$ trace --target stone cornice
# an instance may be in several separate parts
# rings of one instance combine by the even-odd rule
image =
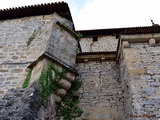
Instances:
[[[154,33],[150,34],[141,34],[127,35],[121,35],[122,42],[123,41],[128,41],[130,43],[146,42],[149,42],[147,41],[151,38],[153,38],[158,42],[160,42],[160,33]]]

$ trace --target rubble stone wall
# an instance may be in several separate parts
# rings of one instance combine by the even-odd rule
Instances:
[[[28,65],[38,58],[45,50],[47,45],[47,41],[50,37],[52,24],[51,19],[53,15],[47,15],[45,16],[27,17],[25,18],[0,21],[0,42],[1,40],[0,47],[0,96],[2,97],[8,89],[19,87],[21,87],[24,80],[27,74],[27,73],[26,69]],[[34,36],[34,38],[28,46],[27,45],[27,41]],[[36,34],[33,32],[37,31],[37,33]]]
[[[129,48],[124,48],[123,51],[123,59],[121,60],[120,67],[120,76],[124,93],[125,101],[125,110],[128,120],[136,119],[139,120],[143,119],[148,120],[157,120],[160,116],[160,46],[156,45],[151,47],[147,42],[145,43],[131,43],[129,44]],[[140,116],[138,117],[135,116]]]
[[[124,102],[122,88],[121,84],[119,80],[119,68],[116,62],[114,61],[107,61],[105,62],[94,62],[80,63],[79,62],[77,67],[79,75],[77,79],[81,80],[83,84],[81,89],[79,90],[80,100],[80,105],[82,108],[84,112],[82,116],[83,119],[90,120],[126,120],[124,116]]]
[[[93,41],[93,37],[89,37],[83,38],[80,40],[80,44],[81,46],[82,52],[93,52],[108,51],[115,51],[117,50],[118,38],[117,40],[115,36],[98,36],[98,40],[97,38],[98,41]]]
[[[2,97],[8,89],[12,88],[21,87],[23,83],[28,72],[27,67],[29,65],[34,61],[38,59],[43,53],[48,52],[52,55],[56,57],[56,59],[61,61],[67,65],[70,66],[74,67],[75,65],[75,58],[78,51],[78,43],[72,35],[56,24],[57,21],[64,23],[72,30],[73,30],[73,25],[70,21],[65,19],[61,17],[56,13],[53,13],[55,14],[42,16],[29,17],[17,19],[2,21],[0,21],[0,31],[1,29],[0,38],[1,41],[0,46],[0,96]],[[31,41],[29,45],[27,45],[27,43],[30,39]]]
[[[66,24],[69,28],[69,29],[73,30],[73,24],[69,21],[61,17],[56,13],[50,15],[38,16],[22,18],[4,21],[0,21],[0,28],[1,32],[0,34],[1,38],[0,49],[0,120],[51,120],[55,119],[55,101],[59,101],[62,99],[54,94],[50,96],[48,104],[46,106],[42,105],[41,100],[39,96],[41,87],[38,81],[42,70],[49,66],[44,57],[47,57],[47,61],[52,61],[57,69],[61,71],[63,67],[70,71],[66,73],[66,78],[60,83],[65,87],[67,86],[63,85],[67,82],[69,86],[72,84],[66,80],[74,81],[75,75],[75,70],[73,73],[72,69],[75,65],[75,59],[77,47],[77,42],[73,36],[55,23],[58,21]],[[29,71],[33,66],[30,83],[28,88],[22,90],[22,85],[29,72]],[[52,44],[57,44],[55,51],[48,51]],[[59,41],[59,45],[55,39],[51,39],[59,37],[62,35],[63,39]],[[47,52],[49,52],[51,56],[46,55]],[[62,50],[64,52],[65,56],[63,56]],[[66,55],[65,53],[70,53]],[[66,61],[66,56],[68,57]]]

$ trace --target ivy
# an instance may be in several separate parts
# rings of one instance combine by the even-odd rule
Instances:
[[[81,87],[82,82],[78,81],[74,81],[76,82],[73,82],[69,91],[67,91],[67,94],[62,101],[62,102],[57,105],[57,118],[60,119],[61,119],[62,116],[64,120],[71,120],[81,116],[83,112],[81,108],[79,106],[79,98],[73,94]]]
[[[23,82],[22,88],[27,88],[30,82],[32,71],[32,70],[31,68],[26,78],[25,79],[24,84]]]
[[[75,117],[80,117],[83,112],[81,108],[79,108],[78,103],[79,105],[79,100],[77,96],[74,95],[75,91],[76,91],[80,88],[82,83],[76,80],[74,81],[76,82],[72,82],[72,84],[70,90],[68,90],[66,95],[61,102],[57,104],[56,114],[58,119],[64,118],[62,119],[67,120],[71,120],[77,118]],[[64,76],[67,72],[67,70],[65,69],[63,69],[60,71],[54,68],[53,64],[50,64],[47,70],[48,71],[42,71],[40,76],[39,80],[41,87],[40,95],[42,99],[42,103],[44,104],[47,103],[48,99],[51,94],[56,92],[61,87],[58,83],[58,81],[64,78]],[[55,74],[54,75],[54,79],[52,76],[52,70],[54,70]]]
[[[57,82],[58,78],[57,80],[54,79],[53,81],[52,76],[52,72],[53,66],[54,65],[50,64],[47,71],[42,71],[40,76],[39,80],[41,87],[40,95],[42,99],[42,103],[46,103],[47,102],[50,95],[51,94],[60,88],[60,87]],[[59,73],[58,75],[55,71],[55,76],[58,76],[59,78]]]

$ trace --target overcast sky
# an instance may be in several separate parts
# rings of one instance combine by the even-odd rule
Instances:
[[[62,0],[69,4],[70,9],[75,26],[76,30],[94,29],[98,29],[128,27],[146,26],[150,26],[152,25],[150,19],[151,17],[156,24],[160,24],[160,16],[159,11],[160,13],[160,8],[159,6],[160,0]],[[59,1],[63,1],[61,0],[0,0],[0,9],[27,5],[52,2]]]

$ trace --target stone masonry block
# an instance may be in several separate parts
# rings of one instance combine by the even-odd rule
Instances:
[[[152,37],[149,41],[149,45],[150,47],[154,47],[156,43],[156,40],[153,38]]]
[[[145,74],[147,70],[144,68],[139,68],[135,69],[133,68],[129,68],[128,71],[129,75],[138,75]]]
[[[129,48],[129,46],[130,46],[128,41],[123,41],[123,47],[125,48]]]

